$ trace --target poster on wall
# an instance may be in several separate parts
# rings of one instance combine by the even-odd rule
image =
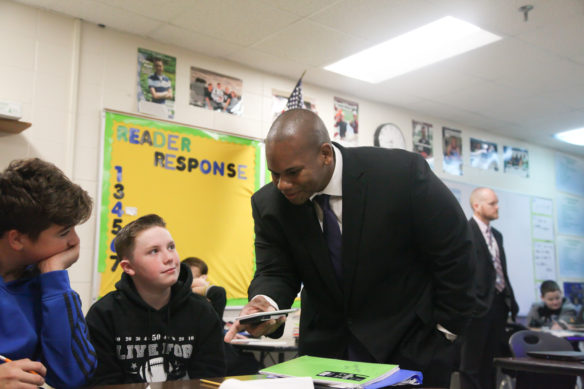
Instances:
[[[509,146],[503,146],[503,153],[504,173],[507,173],[519,176],[525,178],[529,178],[529,154],[527,149],[518,148]]]
[[[334,119],[333,140],[338,142],[344,146],[358,146],[358,112],[359,106],[357,102],[350,101],[339,97],[334,97]]]
[[[484,170],[499,171],[499,165],[498,148],[496,143],[477,139],[472,137],[470,140],[470,165],[473,167]]]
[[[211,110],[223,112],[234,115],[242,115],[243,111],[242,92],[242,80],[233,77],[194,67],[191,67],[190,82],[190,104],[199,107]]]
[[[276,90],[272,90],[272,122],[282,113],[286,110],[286,106],[288,102],[289,94],[287,96],[286,92]],[[316,105],[311,98],[307,97],[303,97],[304,103],[304,108],[308,109],[317,114],[318,114]]]
[[[137,99],[139,112],[147,114],[170,119],[174,118],[174,104],[176,72],[176,58],[171,56],[149,50],[148,49],[138,48],[138,65],[137,76],[138,88]]]
[[[584,197],[584,160],[583,160],[559,153],[555,153],[555,165],[556,187],[557,190],[579,196]]]
[[[165,220],[174,240],[181,259],[192,256],[200,257],[208,264],[210,283],[225,287],[230,304],[244,304],[247,300],[247,288],[252,278],[254,269],[254,234],[250,198],[262,185],[260,171],[261,141],[254,140],[157,120],[106,111],[104,125],[98,223],[99,238],[97,260],[97,270],[100,275],[99,290],[94,297],[101,296],[113,290],[122,273],[113,242],[121,227],[146,214],[156,213]]]
[[[564,293],[565,297],[574,305],[580,306],[584,305],[584,282],[563,282]]]
[[[423,156],[427,161],[432,168],[434,167],[433,146],[433,128],[432,124],[414,120],[412,120],[412,131],[413,147],[413,151]]]
[[[445,173],[462,176],[463,172],[462,167],[462,143],[461,130],[452,129],[447,127],[442,127],[443,143],[443,169]]]

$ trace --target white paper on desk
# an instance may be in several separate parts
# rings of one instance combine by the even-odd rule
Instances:
[[[292,377],[288,378],[279,378],[265,379],[241,381],[237,379],[231,378],[226,380],[220,385],[219,389],[314,389],[312,378],[308,377]]]
[[[233,344],[256,345],[257,346],[285,346],[290,344],[289,342],[285,341],[274,340],[268,339],[249,338],[245,339],[234,339],[230,342]]]

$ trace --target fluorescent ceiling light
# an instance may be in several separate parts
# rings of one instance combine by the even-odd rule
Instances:
[[[476,26],[453,17],[448,16],[438,20],[341,60],[325,67],[325,69],[353,78],[372,83],[377,83],[417,69],[422,67],[494,42],[502,38]]]
[[[564,142],[571,144],[580,146],[584,146],[584,126],[583,128],[575,129],[561,132],[554,135],[555,138]]]

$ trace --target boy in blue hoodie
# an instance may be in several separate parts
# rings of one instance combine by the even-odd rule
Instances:
[[[219,318],[206,298],[191,292],[192,276],[189,266],[180,263],[174,241],[162,218],[152,214],[138,218],[120,230],[115,239],[115,248],[124,272],[114,291],[104,296],[91,307],[87,315],[87,321],[91,338],[97,352],[98,368],[92,381],[94,385],[168,381],[207,377],[219,377],[225,374],[222,325]]]
[[[78,294],[71,287],[66,269],[76,262],[79,256],[79,240],[74,227],[90,218],[92,202],[86,191],[72,182],[53,164],[35,158],[13,161],[0,175],[0,354],[13,361],[0,364],[0,388],[25,387],[37,387],[45,383],[58,388],[74,388],[83,385],[93,373],[97,363],[94,350],[89,340]]]

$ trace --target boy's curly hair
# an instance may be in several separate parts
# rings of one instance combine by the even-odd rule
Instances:
[[[0,238],[9,230],[15,229],[28,235],[33,241],[39,238],[40,233],[54,224],[67,227],[71,227],[86,221],[90,217],[92,208],[92,200],[86,191],[66,177],[62,171],[53,164],[37,158],[13,160],[6,169],[0,173]]]

